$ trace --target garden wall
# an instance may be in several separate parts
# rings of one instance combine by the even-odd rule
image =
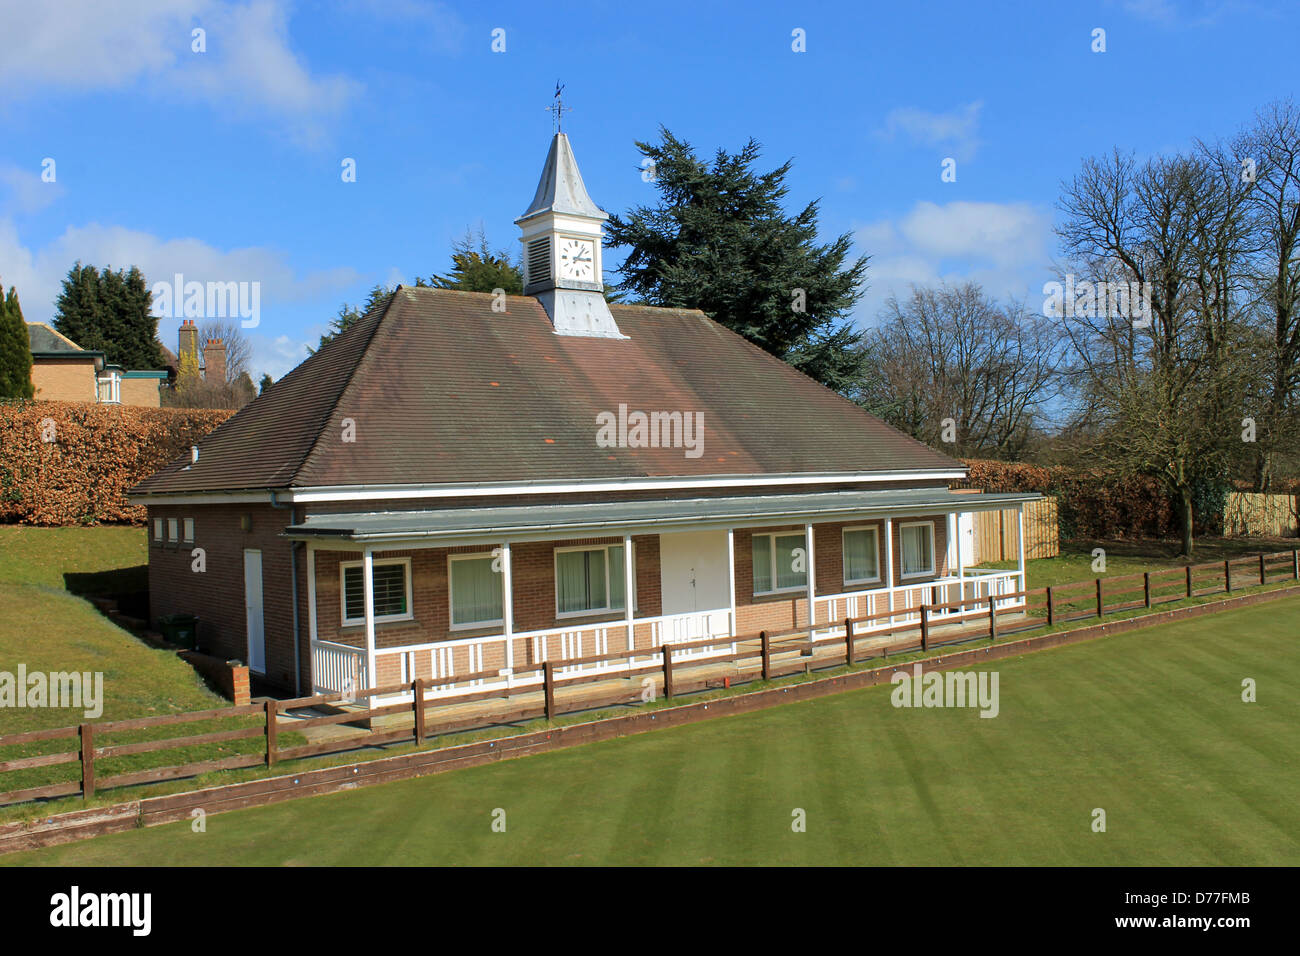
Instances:
[[[43,401],[39,402],[0,402],[0,522],[52,525],[66,525],[111,522],[143,523],[146,509],[128,502],[125,491],[167,463],[187,453],[188,448],[232,415],[234,411],[148,408],[92,403]]]

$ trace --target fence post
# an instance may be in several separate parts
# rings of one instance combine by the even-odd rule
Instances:
[[[1231,593],[1232,591],[1231,573],[1230,566],[1230,560],[1224,560],[1225,586],[1226,593]]]
[[[1260,585],[1266,585],[1266,574],[1265,555],[1260,552],[1259,561]]]
[[[996,604],[996,597],[990,592],[989,598],[990,630],[990,641],[996,641],[997,637]]]
[[[770,678],[770,642],[767,632],[764,630],[760,632],[761,652],[761,669],[762,679],[767,682]]]
[[[1096,609],[1097,617],[1102,618],[1104,613],[1103,592],[1102,578],[1096,578]]]
[[[1193,595],[1192,568],[1190,564],[1185,567],[1186,577],[1186,597],[1190,599]]]
[[[555,712],[554,683],[554,663],[548,660],[543,665],[545,709],[545,716],[548,721],[553,719]]]
[[[1143,572],[1144,582],[1144,606],[1149,609],[1152,605],[1151,595],[1150,572]]]
[[[1050,627],[1054,625],[1054,605],[1053,586],[1046,586],[1046,599],[1047,625]]]
[[[846,644],[846,664],[851,667],[855,662],[855,652],[853,628],[853,623],[851,618],[845,618]]]
[[[671,646],[666,643],[660,646],[663,654],[664,698],[673,698],[673,668],[671,650]]]
[[[921,648],[923,651],[928,650],[928,634],[929,630],[928,609],[928,605],[921,604],[920,609],[920,622]]]
[[[265,760],[267,768],[274,766],[278,755],[277,730],[276,718],[278,711],[278,702],[269,698],[265,702],[266,726],[266,753]]]
[[[1300,580],[1300,549],[1293,549],[1292,553],[1293,561],[1293,579]]]
[[[412,682],[414,717],[414,739],[417,746],[421,745],[424,739],[425,733],[424,680],[418,678]]]
[[[81,784],[83,800],[88,800],[93,797],[95,788],[94,777],[93,742],[93,725],[86,723],[79,725],[81,777]]]

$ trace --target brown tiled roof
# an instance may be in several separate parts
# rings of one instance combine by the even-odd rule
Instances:
[[[140,493],[349,485],[851,473],[961,469],[961,464],[902,434],[699,312],[613,304],[611,310],[626,340],[556,335],[542,306],[532,297],[509,297],[505,313],[492,312],[492,295],[423,288],[405,288],[308,359],[203,440],[198,464],[178,460],[135,488]],[[598,413],[617,412],[621,403],[631,411],[703,412],[703,456],[687,458],[681,448],[602,448],[596,442]],[[343,442],[345,419],[355,423],[355,442]]]

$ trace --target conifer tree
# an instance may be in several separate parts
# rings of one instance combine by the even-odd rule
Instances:
[[[34,387],[32,383],[32,360],[28,333],[22,314],[15,288],[11,286],[7,295],[0,299],[0,399],[31,399],[34,395]]]

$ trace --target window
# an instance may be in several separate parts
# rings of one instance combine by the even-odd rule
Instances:
[[[153,521],[153,539],[157,542],[163,542],[164,526],[164,520],[161,518],[155,518]]]
[[[569,616],[606,611],[625,609],[624,550],[620,544],[587,548],[557,549],[555,553],[557,616]]]
[[[372,580],[373,584],[374,618],[377,622],[411,619],[410,558],[373,560]],[[345,626],[365,624],[363,561],[352,561],[341,564],[342,592],[342,622]]]
[[[843,533],[843,575],[845,585],[852,584],[876,582],[880,581],[878,538],[877,528],[846,528]]]
[[[179,535],[179,523],[177,518],[167,518],[167,527],[168,541],[171,543],[177,543]]]
[[[805,536],[801,533],[753,534],[752,543],[753,571],[753,594],[775,593],[803,588],[807,583],[807,556],[805,550]],[[801,554],[794,554],[797,548]]]
[[[493,556],[488,554],[468,556],[449,555],[449,581],[451,628],[456,628],[500,624],[503,620],[503,579],[501,574],[493,569]]]
[[[900,525],[900,532],[902,559],[902,577],[928,576],[935,573],[934,560],[933,524],[928,521]]]
[[[187,543],[192,543],[194,540],[194,518],[185,518],[183,521],[183,540]]]

